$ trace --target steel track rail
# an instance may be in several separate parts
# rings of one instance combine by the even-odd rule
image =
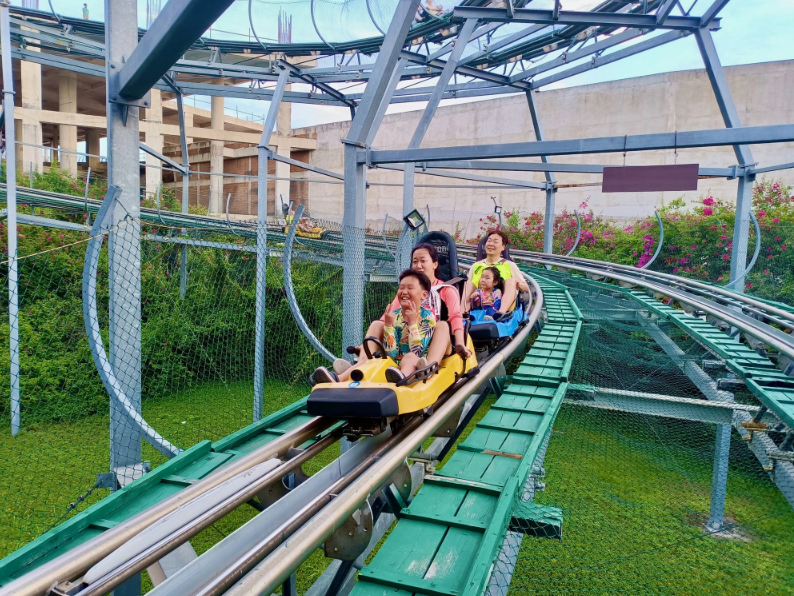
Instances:
[[[201,496],[238,475],[270,459],[284,457],[290,449],[298,446],[322,433],[334,424],[335,420],[318,417],[278,438],[259,449],[233,462],[214,473],[144,511],[39,567],[0,589],[0,596],[45,596],[57,584],[78,578],[90,568],[141,532],[157,523],[186,503]]]
[[[480,365],[479,374],[451,393],[426,419],[415,418],[411,427],[407,426],[402,429],[399,440],[395,440],[377,457],[377,462],[365,467],[360,465],[356,476],[340,481],[326,494],[316,500],[271,536],[264,538],[256,550],[248,553],[231,564],[226,571],[192,595],[197,596],[270,594],[318,547],[331,535],[340,522],[353,513],[373,493],[380,489],[398,467],[459,408],[482,383],[482,379],[493,375],[523,345],[538,319],[543,306],[542,292],[536,281],[525,274],[537,297],[534,303],[527,323],[507,346]]]
[[[766,302],[755,299],[742,293],[727,290],[719,286],[714,286],[694,280],[660,272],[641,270],[632,266],[612,263],[583,258],[558,255],[552,255],[530,251],[513,250],[510,255],[519,260],[527,260],[533,262],[537,259],[544,259],[558,261],[552,264],[573,268],[580,269],[579,265],[590,265],[603,268],[609,271],[615,270],[643,280],[654,280],[664,283],[670,283],[674,289],[684,288],[701,296],[707,296],[711,299],[744,302],[747,306],[747,310],[754,314],[762,316],[779,325],[791,329],[794,322],[794,313],[786,311]],[[473,253],[477,250],[469,245],[456,245],[459,251],[467,253]]]
[[[773,348],[784,355],[794,359],[794,337],[742,313],[737,312],[729,306],[725,307],[710,300],[698,298],[684,291],[650,282],[634,276],[625,275],[614,271],[612,267],[588,267],[576,264],[575,268],[579,271],[609,278],[621,282],[625,282],[641,286],[674,298],[680,302],[694,307],[724,321]],[[561,262],[550,257],[541,257],[510,255],[521,260],[544,265],[559,266]]]

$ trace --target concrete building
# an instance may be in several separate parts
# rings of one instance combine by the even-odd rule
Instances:
[[[535,98],[548,140],[720,128],[724,125],[705,71],[695,69],[536,93]],[[426,134],[422,147],[450,146],[531,141],[535,139],[525,96],[519,95],[438,108]],[[727,68],[727,77],[743,125],[750,126],[794,122],[794,61],[780,61]],[[427,205],[435,221],[462,221],[468,214],[493,211],[492,195],[505,208],[517,208],[524,212],[544,210],[544,191],[494,188],[415,188],[415,205],[423,211]],[[574,209],[585,201],[594,211],[612,217],[646,216],[663,201],[670,202],[682,193],[601,193],[601,175],[558,174],[557,211]],[[555,157],[552,162],[621,165],[682,164],[695,163],[708,167],[727,167],[737,163],[731,147],[676,151],[661,151],[637,153]],[[402,213],[402,189],[398,186],[377,186],[377,183],[402,184],[402,173],[375,169],[368,171],[367,217],[374,227],[387,214],[400,218]],[[349,123],[336,123],[293,130],[294,135],[307,135],[317,139],[317,149],[309,154],[310,164],[341,173],[344,164],[340,141],[346,136]],[[406,148],[422,112],[414,111],[386,116],[373,143],[380,149]],[[342,214],[342,186],[310,184],[309,201],[313,214]],[[762,167],[794,161],[794,143],[752,146],[753,155]],[[736,200],[736,182],[723,179],[701,179],[697,191],[682,194],[687,201],[694,201],[701,195],[712,194],[726,200]],[[543,173],[477,171],[477,173],[543,182]],[[468,183],[421,174],[418,167],[416,184]],[[794,185],[794,170],[785,170],[768,175]]]
[[[73,175],[83,175],[90,165],[94,176],[106,176],[106,165],[99,157],[101,139],[106,136],[105,96],[105,79],[67,71],[27,61],[14,60],[17,129],[17,161],[20,170],[41,172],[56,159],[61,168]],[[212,98],[211,111],[185,106],[186,132],[191,168],[208,174],[190,176],[190,203],[214,213],[225,213],[227,197],[232,194],[229,207],[232,214],[249,215],[257,212],[256,149],[264,125],[225,114],[223,98]],[[178,115],[173,94],[152,89],[150,108],[141,111],[140,124],[141,141],[181,163]],[[276,198],[287,203],[291,200],[305,201],[308,194],[299,169],[279,163],[271,164],[273,176],[281,179],[270,182],[268,211],[274,214]],[[290,105],[285,103],[280,114],[278,132],[271,137],[271,149],[281,155],[304,161],[317,144],[306,133],[293,135],[289,129]],[[160,161],[148,155],[141,167],[141,188],[146,195],[155,195],[159,184],[172,189],[181,197],[181,177],[177,180],[172,172],[162,170]],[[76,154],[78,141],[86,141],[88,159]],[[239,178],[233,174],[251,175],[255,178]]]
[[[723,127],[723,122],[704,70],[662,74],[537,93],[535,97],[548,139],[679,131]],[[88,153],[97,155],[105,132],[105,80],[18,60],[14,61],[17,96],[17,158],[22,170],[40,170],[49,165],[49,155],[40,146],[61,147],[60,166],[75,175],[89,166],[102,177],[106,166],[95,156],[84,162],[74,155],[78,141],[86,140]],[[223,98],[212,98],[211,110],[184,107],[191,170],[203,172],[190,178],[190,204],[212,213],[224,214],[228,200],[231,215],[250,216],[257,213],[257,148],[263,125],[224,114]],[[425,136],[424,147],[534,141],[529,111],[523,94],[439,108]],[[527,212],[544,209],[544,192],[427,176],[417,169],[415,205],[423,210],[428,207],[435,222],[458,220],[493,211],[492,197],[504,207]],[[746,126],[794,122],[794,60],[727,68],[727,76],[742,123]],[[682,193],[601,193],[601,175],[558,174],[557,210],[577,208],[584,201],[597,212],[612,217],[643,217],[663,202],[677,198]],[[342,140],[347,134],[349,121],[290,130],[290,105],[284,103],[270,147],[279,154],[339,173],[343,170]],[[282,204],[294,200],[307,206],[313,216],[341,220],[343,185],[311,182],[328,179],[287,164],[270,162],[268,213],[278,213]],[[678,164],[695,163],[712,168],[736,164],[731,147],[555,158],[559,162],[619,165]],[[152,90],[150,109],[142,110],[140,123],[141,141],[181,163],[178,117],[173,94]],[[385,214],[399,219],[402,214],[402,173],[376,169],[368,171],[368,220],[378,228]],[[418,110],[386,116],[374,141],[377,148],[406,148],[422,112]],[[140,170],[142,191],[152,196],[160,183],[181,198],[181,177],[160,169],[158,160],[148,155]],[[734,201],[737,182],[723,179],[701,179],[697,192],[683,193],[688,202],[708,193]],[[794,161],[794,144],[753,146],[753,154],[762,166]],[[542,173],[503,172],[504,177],[542,182]],[[785,170],[771,176],[794,184],[794,171]],[[499,177],[500,172],[476,172]],[[455,188],[428,187],[452,184]]]

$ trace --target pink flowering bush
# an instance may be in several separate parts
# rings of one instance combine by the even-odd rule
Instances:
[[[735,203],[709,195],[688,206],[681,198],[659,208],[664,225],[663,249],[650,267],[655,270],[691,277],[722,284],[729,281],[735,211]],[[762,249],[758,262],[746,280],[756,295],[785,301],[794,305],[794,258],[789,248],[794,242],[794,191],[778,181],[764,181],[756,183],[751,204],[761,228]],[[658,245],[659,233],[655,214],[630,225],[609,220],[596,214],[584,202],[579,209],[582,222],[581,238],[573,256],[614,262],[641,267],[652,259]],[[509,236],[515,248],[541,252],[543,248],[543,212],[524,214],[513,208],[503,214],[502,230]],[[577,224],[575,215],[565,209],[554,220],[554,254],[566,254],[576,241]],[[482,219],[476,236],[466,241],[477,242],[484,232],[498,227],[497,216],[491,215]],[[751,223],[747,260],[748,264],[755,248],[755,233]]]

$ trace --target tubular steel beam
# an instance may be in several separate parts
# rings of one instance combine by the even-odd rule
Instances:
[[[740,411],[755,416],[761,408],[728,401],[713,401],[665,395],[595,387],[584,385],[570,385],[568,390],[571,397],[566,397],[565,402],[605,409],[721,425],[729,425],[733,423],[735,412]],[[769,412],[763,416],[763,423],[776,424],[780,421]]]
[[[232,0],[170,0],[166,4],[132,53],[127,58],[126,62],[118,71],[118,91],[120,96],[132,99],[141,99],[207,29],[225,12],[226,8],[232,4]]]
[[[400,0],[385,37],[369,82],[362,97],[344,143],[344,167],[343,256],[343,328],[342,347],[361,344],[363,330],[364,282],[364,259],[366,216],[366,179],[365,166],[357,160],[357,152],[371,135],[378,116],[379,108],[388,89],[408,32],[419,5],[418,0]]]
[[[425,108],[409,143],[408,150],[419,147],[430,124],[448,83],[453,76],[459,60],[468,43],[470,37],[477,23],[476,18],[466,21],[461,29],[453,49],[437,81],[433,92]],[[407,215],[413,210],[414,200],[414,164],[406,164],[404,171],[403,198],[403,216]]]
[[[284,286],[287,296],[288,305],[299,328],[304,335],[318,352],[322,356],[331,362],[335,361],[335,356],[321,343],[313,333],[306,322],[297,303],[293,287],[291,266],[292,264],[292,251],[297,228],[299,222],[304,212],[304,205],[299,205],[296,210],[287,235],[284,245],[283,268],[283,274]]]
[[[688,31],[671,31],[609,54],[595,57],[590,61],[553,74],[531,83],[533,89],[542,87],[600,67],[666,44],[692,34]]]
[[[552,171],[547,170],[544,173],[546,181],[546,196],[544,218],[544,241],[543,252],[551,254],[553,250],[554,219],[555,207],[556,179]],[[526,91],[526,97],[532,121],[534,131],[537,141],[545,141],[546,139],[536,106],[533,100],[531,91]],[[540,156],[541,162],[546,164],[550,163],[548,158],[545,154]]]
[[[567,65],[575,61],[590,55],[601,52],[609,48],[644,35],[646,31],[635,29],[629,29],[619,34],[613,35],[606,39],[581,48],[572,52],[563,52],[557,57],[548,61],[510,76],[511,81],[525,80],[539,74],[561,66]]]
[[[731,94],[729,86],[710,32],[707,28],[700,28],[695,33],[697,43],[722,116],[726,127],[730,129],[741,127],[740,119]],[[755,175],[745,170],[738,178],[738,187],[735,220],[731,252],[730,281],[735,282],[745,273],[749,235],[750,212]],[[733,148],[740,166],[751,167],[755,164],[749,147],[745,144],[737,143]],[[744,291],[742,286],[738,291]]]
[[[542,190],[546,188],[545,184],[524,180],[511,179],[492,176],[485,176],[453,172],[436,168],[424,168],[419,170],[415,173],[448,178],[453,178],[480,182],[493,183],[513,187],[528,188]],[[405,167],[397,165],[382,166],[378,169],[399,171],[403,171]]]
[[[459,7],[454,8],[453,18],[458,19],[476,18],[488,22],[500,22],[533,23],[549,25],[574,25],[587,27],[592,26],[631,27],[650,29],[674,29],[691,30],[698,29],[701,25],[701,17],[669,17],[662,23],[657,23],[657,17],[653,14],[649,15],[629,13],[584,12],[572,11],[560,11],[556,19],[552,10],[516,9],[513,17],[508,16],[507,10],[499,8]]]
[[[254,397],[253,420],[258,421],[262,415],[264,392],[264,379],[266,295],[267,243],[267,190],[269,141],[276,123],[279,108],[289,76],[288,70],[281,70],[278,82],[269,107],[258,149],[257,212],[257,221],[256,244],[257,249],[255,314]]]
[[[729,0],[715,0],[706,10],[701,17],[701,26],[705,26],[709,24],[724,7],[728,4]]]
[[[677,0],[664,0],[662,4],[659,7],[656,13],[656,24],[659,25],[663,24],[664,22],[669,16],[676,4]]]
[[[3,94],[3,111],[5,134],[7,141],[6,160],[7,190],[6,194],[8,226],[7,239],[8,263],[8,283],[9,297],[8,301],[9,319],[10,393],[11,435],[16,436],[21,428],[20,394],[19,312],[19,304],[17,232],[16,153],[13,144],[15,137],[14,102],[14,83],[12,61],[10,29],[8,4],[1,4],[0,9],[0,43],[2,47]]]
[[[421,148],[410,150],[373,150],[368,153],[361,151],[358,155],[359,162],[372,164],[453,160],[471,160],[497,158],[528,157],[546,155],[566,155],[600,153],[613,153],[745,144],[780,143],[794,141],[794,124],[776,125],[649,134],[517,143],[429,148]]]
[[[109,324],[109,361],[120,389],[132,410],[139,415],[141,410],[142,356],[141,349],[141,292],[139,130],[139,108],[111,102],[110,87],[106,86],[107,137],[108,163],[108,184],[120,188],[120,199],[109,205],[109,227],[115,228],[108,236]],[[137,23],[137,0],[114,0],[105,3],[106,78],[118,73],[137,45],[137,30],[130,27],[130,23]],[[130,424],[129,412],[116,400],[110,400],[110,465],[112,471],[142,462],[141,429]],[[115,227],[128,218],[132,218],[122,226]]]
[[[434,167],[453,169],[464,169],[487,170],[544,172],[602,174],[604,168],[613,166],[582,164],[538,163],[467,160],[465,161],[442,161],[434,162]],[[735,177],[735,168],[701,168],[699,170],[699,177]]]

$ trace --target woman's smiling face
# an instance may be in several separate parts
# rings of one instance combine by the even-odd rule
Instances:
[[[424,273],[433,282],[436,278],[435,271],[438,266],[438,262],[433,262],[427,249],[422,248],[415,251],[412,256],[412,269]]]

